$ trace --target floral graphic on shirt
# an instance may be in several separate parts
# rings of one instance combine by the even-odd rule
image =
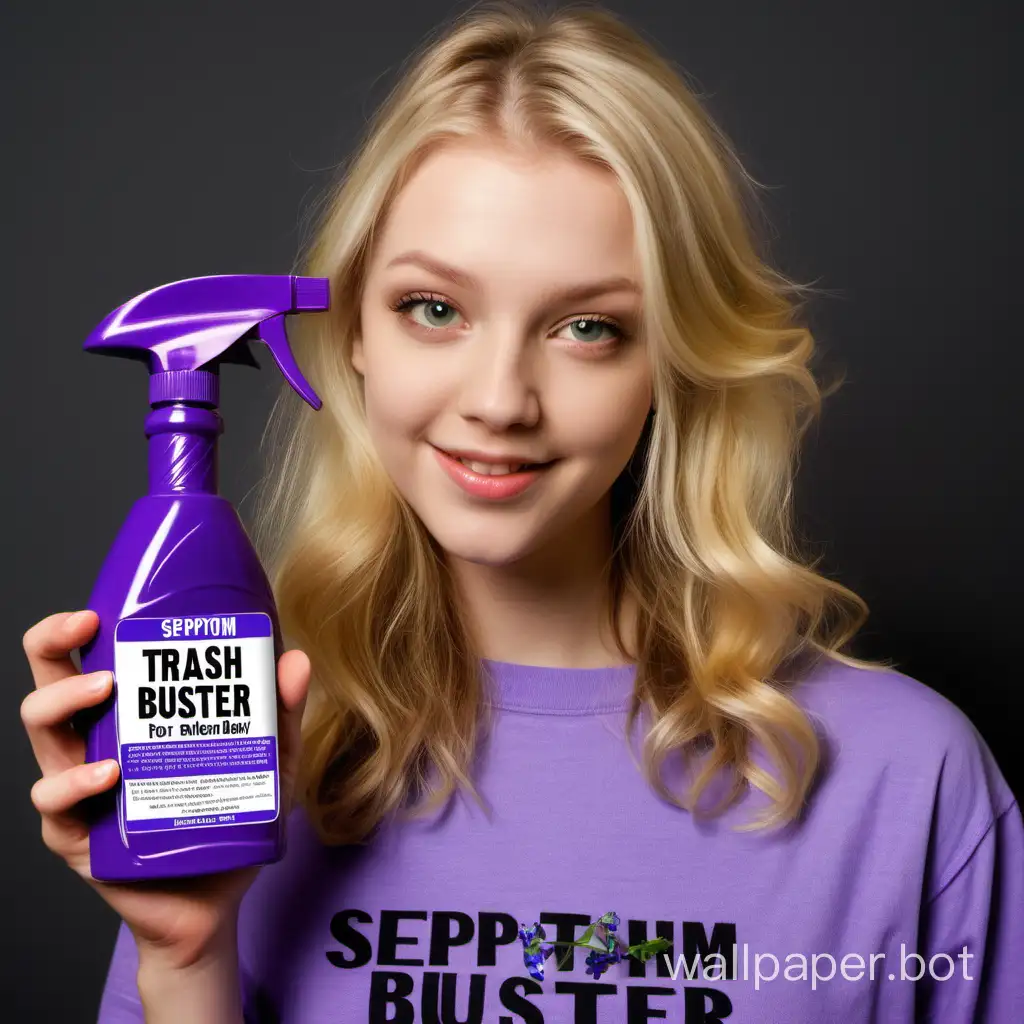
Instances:
[[[668,948],[669,944],[665,938],[658,938],[627,946],[618,933],[620,918],[615,912],[609,911],[589,924],[581,938],[573,941],[548,941],[542,926],[537,922],[531,927],[521,924],[518,934],[523,946],[523,957],[525,966],[532,977],[538,980],[544,980],[545,961],[553,953],[556,946],[579,947],[590,950],[586,960],[586,973],[596,980],[612,965],[620,962],[630,956],[643,962]]]

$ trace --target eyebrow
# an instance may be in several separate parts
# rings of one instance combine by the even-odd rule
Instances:
[[[447,264],[419,250],[413,250],[401,254],[390,261],[386,266],[390,268],[399,265],[410,265],[417,266],[466,289],[479,289],[479,281],[467,272]],[[640,294],[640,286],[630,278],[622,276],[615,276],[567,289],[559,293],[559,298],[571,301],[580,301],[613,292],[625,291]]]

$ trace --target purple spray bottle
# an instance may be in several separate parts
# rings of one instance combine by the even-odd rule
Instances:
[[[217,411],[220,363],[258,366],[247,344],[262,339],[291,387],[316,410],[322,404],[295,363],[284,327],[285,314],[329,309],[329,280],[287,275],[230,275],[178,280],[137,296],[108,315],[84,342],[85,350],[145,360],[150,370],[148,437],[149,494],[135,502],[104,563],[87,607],[99,614],[98,633],[81,651],[83,672],[108,670],[114,673],[114,693],[88,724],[87,761],[117,758],[122,776],[112,791],[98,799],[90,825],[91,873],[102,881],[125,881],[211,873],[279,860],[286,849],[278,773],[276,667],[282,644],[272,589],[234,506],[217,493],[217,442],[224,425]]]

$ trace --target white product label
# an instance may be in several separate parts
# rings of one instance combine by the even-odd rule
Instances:
[[[241,613],[232,615],[122,619],[117,626],[114,640],[118,738],[124,791],[124,822],[126,831],[135,832],[273,821],[279,813],[276,682],[276,669],[272,623],[265,613]]]

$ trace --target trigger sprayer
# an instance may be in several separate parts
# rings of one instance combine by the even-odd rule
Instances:
[[[209,873],[278,860],[286,848],[279,775],[276,667],[283,646],[272,590],[234,506],[217,493],[217,439],[224,426],[218,411],[220,366],[231,363],[258,366],[249,342],[263,340],[285,380],[315,410],[322,404],[294,359],[285,328],[285,316],[329,309],[329,280],[289,275],[225,275],[179,280],[143,293],[112,311],[85,340],[84,350],[141,360],[148,364],[150,412],[144,425],[149,447],[149,493],[134,503],[103,564],[88,606],[100,616],[97,633],[81,651],[83,672],[113,671],[114,693],[88,722],[87,761],[115,758],[120,764],[119,782],[97,800],[90,826],[91,871],[96,879],[122,881]]]

